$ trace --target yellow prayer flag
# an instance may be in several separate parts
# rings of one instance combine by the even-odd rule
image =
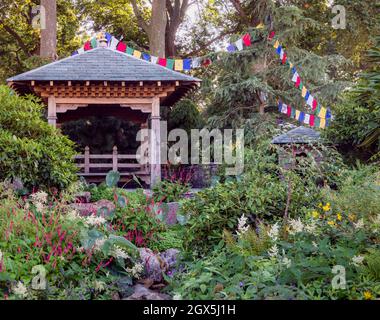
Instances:
[[[291,70],[294,66],[291,62],[290,62],[289,65]]]
[[[274,45],[274,48],[277,49],[278,48],[280,44],[278,40],[277,39]]]
[[[307,91],[306,87],[303,87],[302,90],[302,96],[304,99],[307,93]]]
[[[321,107],[320,111],[318,116],[323,119],[327,118],[326,117],[327,109],[325,107]]]
[[[264,29],[265,27],[265,25],[261,22],[261,23],[254,28],[258,29]]]
[[[326,126],[326,119],[325,118],[321,118],[320,121],[320,128],[324,129]]]
[[[300,111],[298,110],[296,110],[296,120],[299,120],[300,115]]]
[[[141,58],[142,54],[140,51],[136,50],[134,50],[133,56],[139,59]]]
[[[176,59],[175,62],[175,70],[178,71],[183,71],[183,60],[181,59]]]

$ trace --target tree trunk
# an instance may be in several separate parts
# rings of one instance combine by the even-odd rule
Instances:
[[[56,49],[57,43],[57,21],[56,4],[56,0],[41,0],[41,6],[45,7],[46,19],[46,25],[44,29],[41,25],[41,29],[40,56],[44,58],[55,60],[57,57]]]
[[[152,0],[152,15],[151,22],[148,34],[150,45],[150,50],[152,55],[160,57],[165,57],[165,37],[167,21],[166,4],[165,0]]]

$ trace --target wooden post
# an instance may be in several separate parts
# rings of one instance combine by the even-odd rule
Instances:
[[[112,161],[112,165],[113,171],[118,171],[118,155],[117,146],[114,146],[113,148]]]
[[[140,157],[140,161],[146,157],[147,155],[147,150],[141,147],[140,151],[140,155],[137,155]],[[143,141],[141,141],[141,146],[147,144],[148,144],[149,147],[149,137],[147,137],[145,136]],[[143,130],[147,130],[148,128],[148,124],[146,121],[145,123],[141,123],[140,129]],[[145,163],[146,164],[141,164],[140,170],[144,172],[147,168],[147,164]]]
[[[84,160],[84,171],[87,175],[89,173],[90,169],[90,150],[88,146],[85,147]]]
[[[54,96],[49,96],[48,99],[48,123],[54,127],[56,127],[57,114],[56,113],[56,101]]]
[[[150,143],[150,153],[151,185],[150,183],[151,188],[156,184],[161,181],[161,143],[160,120],[160,102],[158,97],[153,99],[152,108],[151,120]]]

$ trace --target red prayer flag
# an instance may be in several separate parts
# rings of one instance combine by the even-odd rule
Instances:
[[[272,31],[269,36],[268,39],[271,40],[274,38],[275,34],[275,33],[276,32]]]
[[[297,77],[297,82],[296,80],[295,86],[298,88],[299,87],[301,82],[301,78],[299,77]]]
[[[117,46],[116,49],[117,50],[122,52],[126,52],[127,46],[124,42],[120,41]]]
[[[313,100],[312,110],[314,111],[316,109],[318,104],[316,99]]]
[[[160,65],[166,67],[167,63],[167,62],[166,58],[159,58],[158,63]]]
[[[309,124],[311,127],[314,127],[315,117],[314,115],[310,115],[310,119]]]
[[[287,109],[287,116],[290,117],[291,116],[291,112],[292,110],[291,106],[288,106]]]
[[[208,58],[204,60],[203,59],[202,66],[206,67],[210,65],[212,63],[211,59]]]
[[[84,50],[87,51],[92,49],[91,44],[90,40],[89,42],[88,40],[84,45]]]
[[[248,33],[244,35],[242,39],[244,44],[247,46],[251,46],[251,37],[249,33]]]
[[[285,63],[287,59],[287,57],[286,53],[284,53],[282,61],[282,64],[286,64]]]

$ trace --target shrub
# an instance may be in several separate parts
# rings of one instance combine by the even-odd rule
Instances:
[[[49,188],[53,187],[64,188],[76,179],[76,168],[72,161],[75,154],[73,148],[74,144],[67,138],[59,133],[59,131],[50,126],[42,117],[43,105],[33,96],[21,97],[5,86],[0,86],[0,104],[1,108],[0,117],[0,180],[20,178],[27,187]]]
[[[180,200],[184,194],[190,190],[190,185],[179,182],[172,182],[167,180],[163,180],[155,185],[153,189],[153,192],[155,201],[162,201],[167,203],[172,202],[176,202]]]
[[[221,243],[215,247],[213,251],[202,259],[184,262],[183,272],[178,273],[170,284],[172,293],[185,299],[310,299],[377,299],[380,295],[380,287],[378,279],[380,269],[378,224],[380,223],[380,215],[375,222],[359,216],[354,216],[348,213],[333,210],[334,204],[322,204],[321,207],[312,209],[304,218],[289,219],[287,224],[270,224],[258,231],[254,229],[241,219],[236,227],[237,233],[227,235],[227,246]],[[332,271],[336,265],[345,267],[346,288],[342,289],[333,288],[332,281],[335,275]],[[253,246],[255,252],[249,252]]]
[[[293,170],[283,170],[278,163],[276,154],[268,141],[262,141],[255,150],[246,150],[246,155],[244,172],[241,177],[227,178],[226,182],[217,184],[212,188],[206,189],[196,194],[194,199],[184,202],[182,212],[190,217],[184,236],[184,245],[186,249],[195,248],[205,253],[222,239],[222,233],[224,229],[231,231],[237,219],[243,214],[254,220],[275,220],[283,217],[286,211],[288,216],[296,217],[305,213],[310,205],[317,205],[322,199],[321,189],[317,184],[317,179],[326,180],[335,186],[339,185],[342,173],[337,163],[340,157],[336,157],[335,161],[329,158],[323,163],[318,166],[312,158],[307,158]],[[289,196],[289,206],[286,205]]]

